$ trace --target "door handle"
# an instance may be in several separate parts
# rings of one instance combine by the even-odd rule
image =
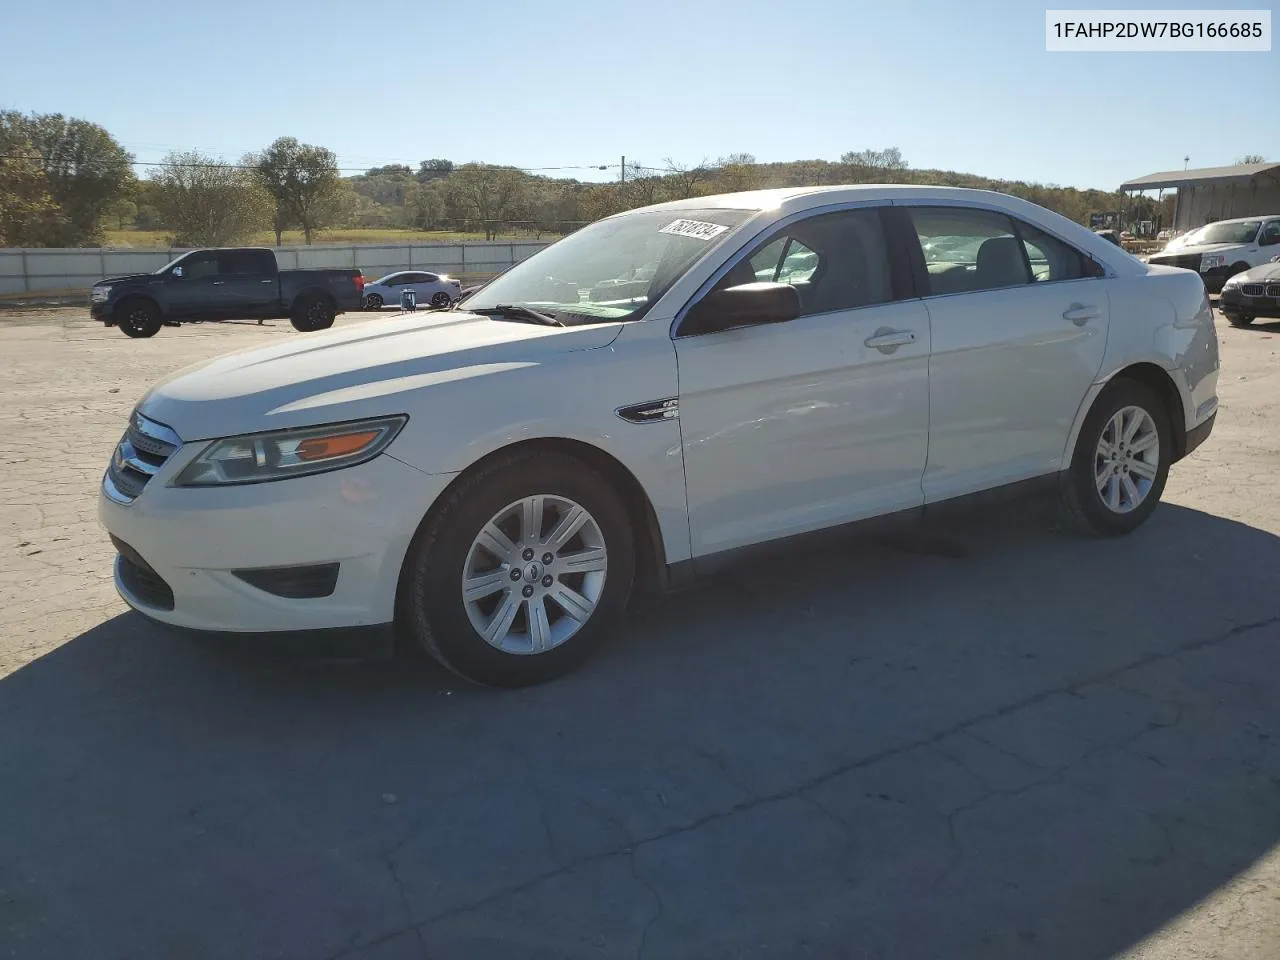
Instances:
[[[1063,314],[1063,317],[1078,326],[1082,326],[1090,320],[1095,319],[1101,316],[1101,311],[1095,306],[1076,303],[1071,305]]]
[[[916,336],[913,331],[905,330],[895,330],[888,328],[882,328],[865,340],[864,344],[868,347],[890,352],[900,346],[916,342]]]
[[[211,285],[224,285],[224,281],[214,280],[212,282],[211,280]]]
[[[260,281],[260,283],[265,284],[271,284],[276,282],[270,279],[264,279]]]

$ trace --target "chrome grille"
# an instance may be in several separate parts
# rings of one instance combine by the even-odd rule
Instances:
[[[1266,287],[1266,296],[1280,298],[1280,284],[1271,284]]]
[[[168,459],[181,445],[182,441],[175,432],[168,427],[134,412],[131,418],[128,429],[117,446],[103,481],[104,490],[109,497],[119,503],[130,503],[139,496],[152,476],[156,474]]]
[[[1241,284],[1241,292],[1247,296],[1256,297],[1264,295],[1264,285],[1257,283]]]

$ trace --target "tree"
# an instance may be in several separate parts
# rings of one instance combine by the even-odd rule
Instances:
[[[225,246],[242,239],[263,225],[269,216],[270,201],[255,181],[251,171],[193,151],[168,153],[161,166],[151,172],[151,179],[158,189],[155,196],[162,220],[173,231],[176,244],[198,246]]]
[[[502,222],[512,218],[512,211],[519,201],[527,176],[515,168],[476,163],[468,163],[459,167],[447,178],[446,187],[481,223],[487,239],[494,239]]]
[[[48,195],[58,209],[58,217],[46,224],[48,245],[69,246],[96,242],[101,239],[101,222],[108,207],[116,200],[127,195],[134,181],[131,156],[99,125],[58,114],[25,116],[12,112],[5,112],[2,125],[13,130],[14,139],[28,144],[35,165],[40,168]]]
[[[0,112],[0,185],[0,246],[48,246],[65,226],[59,209],[51,197],[43,169],[37,160],[34,145],[26,138],[21,115],[14,112]]]
[[[454,169],[453,161],[439,158],[421,161],[416,177],[420,183],[427,183],[434,180],[442,179],[450,175]]]
[[[122,198],[113,202],[107,209],[105,214],[108,221],[115,229],[122,230],[135,225],[139,212],[138,206],[134,201],[127,198]]]
[[[1257,154],[1247,154],[1234,161],[1238,165],[1247,165],[1264,163],[1268,161],[1263,155]]]
[[[276,236],[276,245],[280,246],[282,231],[294,222],[303,229],[305,242],[311,244],[316,230],[330,223],[339,210],[331,200],[338,189],[339,177],[335,154],[326,148],[301,143],[294,137],[280,137],[261,154],[246,159],[254,169],[256,179],[274,201],[273,225]]]
[[[682,199],[692,197],[697,194],[699,185],[709,181],[711,172],[705,157],[699,164],[692,166],[681,165],[669,157],[664,159],[668,178],[674,188],[677,198]]]
[[[873,174],[877,177],[906,170],[908,166],[897,146],[880,150],[865,150],[845,153],[840,157],[841,163]]]

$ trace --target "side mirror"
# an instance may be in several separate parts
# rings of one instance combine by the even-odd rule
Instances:
[[[179,265],[172,268],[171,275],[176,278],[181,278],[184,276],[184,272],[183,267]]]
[[[800,315],[801,306],[798,291],[789,284],[769,282],[754,282],[712,291],[692,308],[687,316],[685,324],[688,333],[706,333],[741,327],[788,322]]]

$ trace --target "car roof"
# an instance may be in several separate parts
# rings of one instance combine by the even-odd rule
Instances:
[[[1075,244],[1116,273],[1129,274],[1144,272],[1145,266],[1113,243],[1089,229],[1047,208],[1011,195],[988,190],[955,187],[901,184],[858,184],[780,188],[689,198],[635,209],[614,215],[620,217],[647,211],[676,213],[694,210],[732,209],[781,218],[809,210],[850,202],[906,203],[919,201],[970,204],[1005,213],[1030,222]]]

